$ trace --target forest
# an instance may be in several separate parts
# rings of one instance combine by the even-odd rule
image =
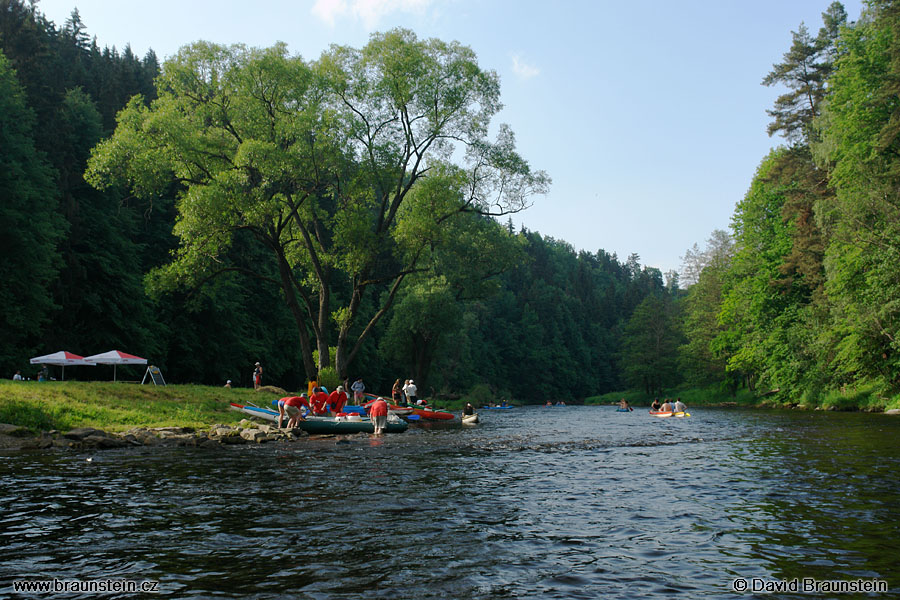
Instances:
[[[713,231],[705,246],[686,250],[681,272],[662,273],[633,254],[622,259],[603,250],[578,252],[567,243],[513,225],[510,216],[541,200],[552,180],[515,151],[515,133],[502,125],[493,140],[487,135],[500,98],[499,79],[464,46],[398,29],[375,34],[363,48],[334,46],[312,61],[292,56],[283,44],[261,49],[193,42],[165,61],[99,45],[75,10],[60,27],[23,0],[0,0],[0,329],[0,375],[29,370],[28,357],[63,349],[87,355],[115,348],[149,358],[171,382],[249,385],[254,362],[263,363],[266,382],[293,390],[314,376],[328,382],[363,376],[369,389],[387,391],[395,379],[414,378],[427,396],[503,398],[535,403],[549,395],[571,402],[627,388],[658,396],[683,386],[710,387],[731,395],[742,389],[790,403],[817,405],[828,395],[862,390],[885,399],[900,392],[897,339],[900,313],[898,157],[900,125],[900,11],[889,1],[871,0],[855,23],[837,1],[827,7],[815,36],[801,23],[790,47],[762,84],[786,89],[770,110],[769,133],[784,142],[762,159],[746,197],[737,202],[729,231]]]

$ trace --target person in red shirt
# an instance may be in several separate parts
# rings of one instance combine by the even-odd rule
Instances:
[[[324,416],[328,415],[328,402],[329,396],[320,388],[315,388],[315,392],[310,399],[312,413],[317,416]]]
[[[369,406],[369,415],[374,427],[374,432],[377,436],[383,434],[386,427],[388,411],[388,406],[386,402],[383,398],[379,397]]]
[[[281,402],[283,401],[284,410],[289,417],[287,425],[288,428],[292,428],[298,426],[300,421],[304,420],[300,410],[302,406],[309,406],[304,393],[300,396],[296,396],[286,397],[279,401],[279,408],[281,408]]]
[[[345,406],[348,400],[348,396],[343,390],[343,386],[338,386],[328,397],[328,402],[331,407],[331,411],[335,414],[342,412],[343,407]]]

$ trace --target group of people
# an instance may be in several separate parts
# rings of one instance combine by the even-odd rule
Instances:
[[[658,398],[655,398],[649,410],[656,412],[685,412],[687,409],[686,405],[683,403],[679,396],[673,404],[667,397],[661,405]]]
[[[339,386],[329,394],[324,387],[312,386],[310,390],[311,394],[302,393],[298,396],[291,396],[283,398],[278,401],[279,417],[278,422],[280,428],[286,416],[288,417],[287,428],[297,427],[305,417],[304,412],[317,416],[333,416],[341,413],[348,401],[348,397],[344,390],[343,386]]]
[[[49,371],[47,365],[42,365],[41,369],[35,376],[35,380],[39,382],[47,381],[51,379],[49,376]],[[17,370],[11,379],[14,381],[30,381],[30,379],[26,379],[22,374],[21,370]]]
[[[393,385],[392,390],[392,399],[395,404],[400,406],[419,405],[425,405],[424,400],[419,399],[417,393],[417,387],[412,379],[405,380],[401,385],[401,380],[397,379]]]

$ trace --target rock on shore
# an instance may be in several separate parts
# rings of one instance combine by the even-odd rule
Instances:
[[[134,428],[122,434],[115,434],[88,427],[76,428],[64,433],[57,431],[42,432],[35,436],[25,427],[0,423],[0,449],[43,449],[60,448],[76,450],[152,446],[170,447],[177,446],[204,447],[277,441],[288,442],[305,437],[306,433],[299,430],[280,430],[274,426],[253,423],[245,419],[237,425],[215,424],[207,431],[199,431],[188,427]]]

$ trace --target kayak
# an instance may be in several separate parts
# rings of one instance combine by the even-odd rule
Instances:
[[[508,410],[514,408],[514,406],[512,405],[508,405],[504,406],[482,406],[481,409],[488,410]]]
[[[478,415],[479,414],[475,413],[471,415],[462,415],[461,418],[463,424],[474,424],[478,423]]]
[[[340,434],[365,433],[374,433],[374,425],[369,418],[356,415],[352,415],[344,417],[322,417],[308,416],[296,427],[311,434]],[[279,412],[268,409],[231,403],[231,408],[260,419],[277,423]],[[389,415],[385,431],[389,433],[401,433],[408,428],[408,423],[397,417]]]
[[[649,411],[649,414],[654,416],[663,418],[668,417],[675,417],[679,418],[690,417],[690,413],[678,411],[678,412],[666,411],[668,412],[658,411]]]
[[[426,407],[414,407],[411,415],[409,415],[410,418],[414,416],[426,420],[451,420],[455,418],[454,414],[449,412],[436,410]]]
[[[632,412],[632,409],[621,408],[617,408],[616,411],[617,412]]]

